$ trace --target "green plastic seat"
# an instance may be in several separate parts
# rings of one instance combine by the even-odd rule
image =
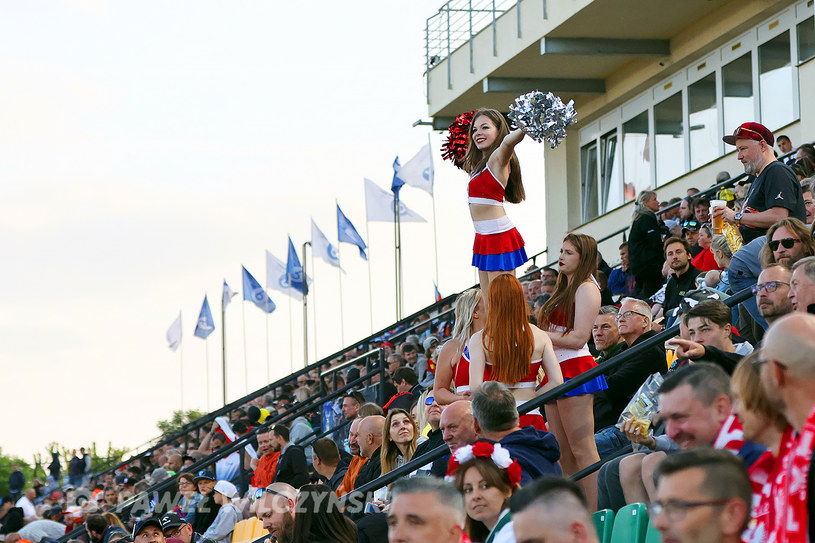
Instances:
[[[610,509],[604,509],[593,513],[593,519],[600,543],[610,543],[614,519],[614,511]]]
[[[645,543],[648,524],[647,506],[641,503],[627,505],[619,510],[615,515],[610,543]]]
[[[649,523],[648,523],[646,536],[645,543],[662,543],[661,536],[660,532],[653,526],[649,518]]]

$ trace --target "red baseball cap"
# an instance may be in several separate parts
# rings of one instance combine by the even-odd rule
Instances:
[[[746,122],[741,125],[734,131],[733,135],[725,136],[722,138],[724,142],[730,145],[736,145],[736,139],[749,139],[757,141],[765,141],[771,148],[774,144],[774,138],[773,133],[762,124],[755,122]]]

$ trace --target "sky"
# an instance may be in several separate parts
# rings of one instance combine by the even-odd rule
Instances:
[[[363,178],[389,189],[395,155],[404,163],[430,139],[436,172],[434,197],[410,186],[402,190],[402,201],[428,221],[402,225],[405,314],[432,303],[435,275],[434,224],[438,250],[439,288],[444,296],[475,284],[476,277],[470,263],[473,231],[466,204],[466,175],[440,159],[443,134],[412,123],[427,116],[424,56],[424,21],[438,11],[442,0],[333,2],[32,0],[8,0],[0,4],[0,200],[0,367],[2,371],[3,452],[29,459],[53,440],[67,447],[137,447],[158,435],[156,422],[180,408],[210,410],[221,406],[221,285],[224,280],[241,292],[241,264],[265,284],[265,250],[285,261],[289,234],[298,249],[309,239],[311,216],[334,244],[338,203],[371,248],[367,263],[352,244],[339,246],[344,273],[309,256],[307,265],[314,282],[308,317],[309,362],[325,357],[395,321],[393,224],[365,221]],[[271,289],[278,310],[268,316],[237,295],[226,311],[227,402],[303,366],[303,304]],[[543,147],[527,139],[518,146],[528,201],[507,208],[533,255],[545,247]],[[217,330],[205,341],[192,335],[204,295],[209,295]],[[164,334],[181,311],[184,334],[180,350],[170,351]]]

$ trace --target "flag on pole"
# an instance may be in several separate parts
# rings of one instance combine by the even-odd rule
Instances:
[[[267,313],[273,312],[276,308],[275,304],[268,295],[265,290],[249,272],[242,265],[243,289],[243,299],[252,302],[262,310]]]
[[[181,313],[180,311],[177,318],[168,329],[166,333],[166,338],[169,344],[169,348],[173,351],[176,351],[181,344],[182,338],[182,322]]]
[[[350,243],[356,245],[359,249],[361,258],[368,260],[365,250],[367,246],[351,222],[345,215],[337,204],[338,241]]]
[[[223,283],[222,304],[224,308],[231,302],[231,300],[237,293],[231,289],[224,279]]]
[[[303,295],[308,295],[308,287],[303,275],[303,269],[296,250],[289,235],[288,242],[288,251],[286,268],[287,280],[291,288],[299,292]]]
[[[394,222],[394,204],[395,200],[394,195],[379,187],[372,180],[365,178],[366,207],[367,222]],[[410,209],[400,200],[399,204],[400,218],[400,222],[426,222],[426,220],[417,213]]]
[[[393,163],[395,171],[394,178],[398,178],[402,184],[406,184],[425,191],[433,196],[434,172],[430,144],[428,143],[419,150],[417,154],[402,166],[398,168],[398,162]]]
[[[436,283],[434,281],[434,297],[436,302],[437,302],[441,301],[443,297],[442,296],[440,292]]]
[[[196,336],[205,339],[214,331],[214,322],[207,296],[205,296],[199,315],[194,334]]]
[[[302,301],[302,291],[291,288],[289,284],[286,264],[273,255],[267,249],[266,254],[266,288],[280,291],[298,301]],[[311,278],[308,278],[308,285],[311,285]]]
[[[394,161],[392,166],[394,171],[392,182],[391,190],[394,194],[398,196],[399,191],[404,184],[405,184],[403,180],[398,176],[398,172],[400,168],[399,158],[397,156]]]
[[[312,217],[311,222],[311,243],[314,256],[321,258],[326,262],[336,267],[340,267],[339,257],[336,249],[329,241],[325,235],[316,224]]]

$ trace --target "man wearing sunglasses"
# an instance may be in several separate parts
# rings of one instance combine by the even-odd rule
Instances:
[[[809,228],[802,222],[794,218],[786,218],[772,225],[767,232],[767,241],[759,253],[760,263],[765,268],[772,263],[781,263],[791,268],[793,264],[802,258],[815,255],[815,242]]]
[[[781,522],[771,530],[776,534],[776,541],[806,541],[808,522],[813,504],[809,503],[811,492],[807,489],[813,484],[812,457],[812,448],[815,441],[815,363],[812,354],[815,349],[815,316],[796,312],[779,319],[766,333],[759,361],[761,383],[771,404],[780,411],[799,435],[786,458],[785,465],[789,466],[789,472],[779,496],[787,513],[786,522]],[[815,526],[809,526],[810,534]]]
[[[741,212],[737,213],[726,207],[718,208],[714,216],[722,216],[724,221],[738,226],[745,243],[763,235],[770,226],[786,217],[795,217],[804,222],[806,214],[800,182],[791,168],[776,160],[773,152],[774,136],[762,123],[748,122],[739,126],[732,135],[722,137],[725,143],[736,146],[738,153],[738,160],[743,163],[746,174],[756,176],[744,200]]]
[[[255,495],[257,518],[261,520],[264,529],[269,530],[271,541],[283,542],[288,543],[292,541],[294,528],[294,518],[296,510],[297,492],[291,485],[284,483],[274,483],[265,488],[258,489]]]
[[[215,543],[210,538],[205,538],[200,534],[194,531],[193,526],[182,517],[175,513],[167,513],[160,518],[161,528],[164,534],[165,538],[175,538],[180,540],[184,543]]]
[[[696,450],[680,452],[669,457],[660,464],[655,473],[657,484],[657,498],[649,505],[650,519],[664,540],[679,543],[689,543],[703,541],[713,543],[737,543],[741,541],[741,535],[750,520],[751,484],[743,464],[738,458],[728,451],[701,448]]]

